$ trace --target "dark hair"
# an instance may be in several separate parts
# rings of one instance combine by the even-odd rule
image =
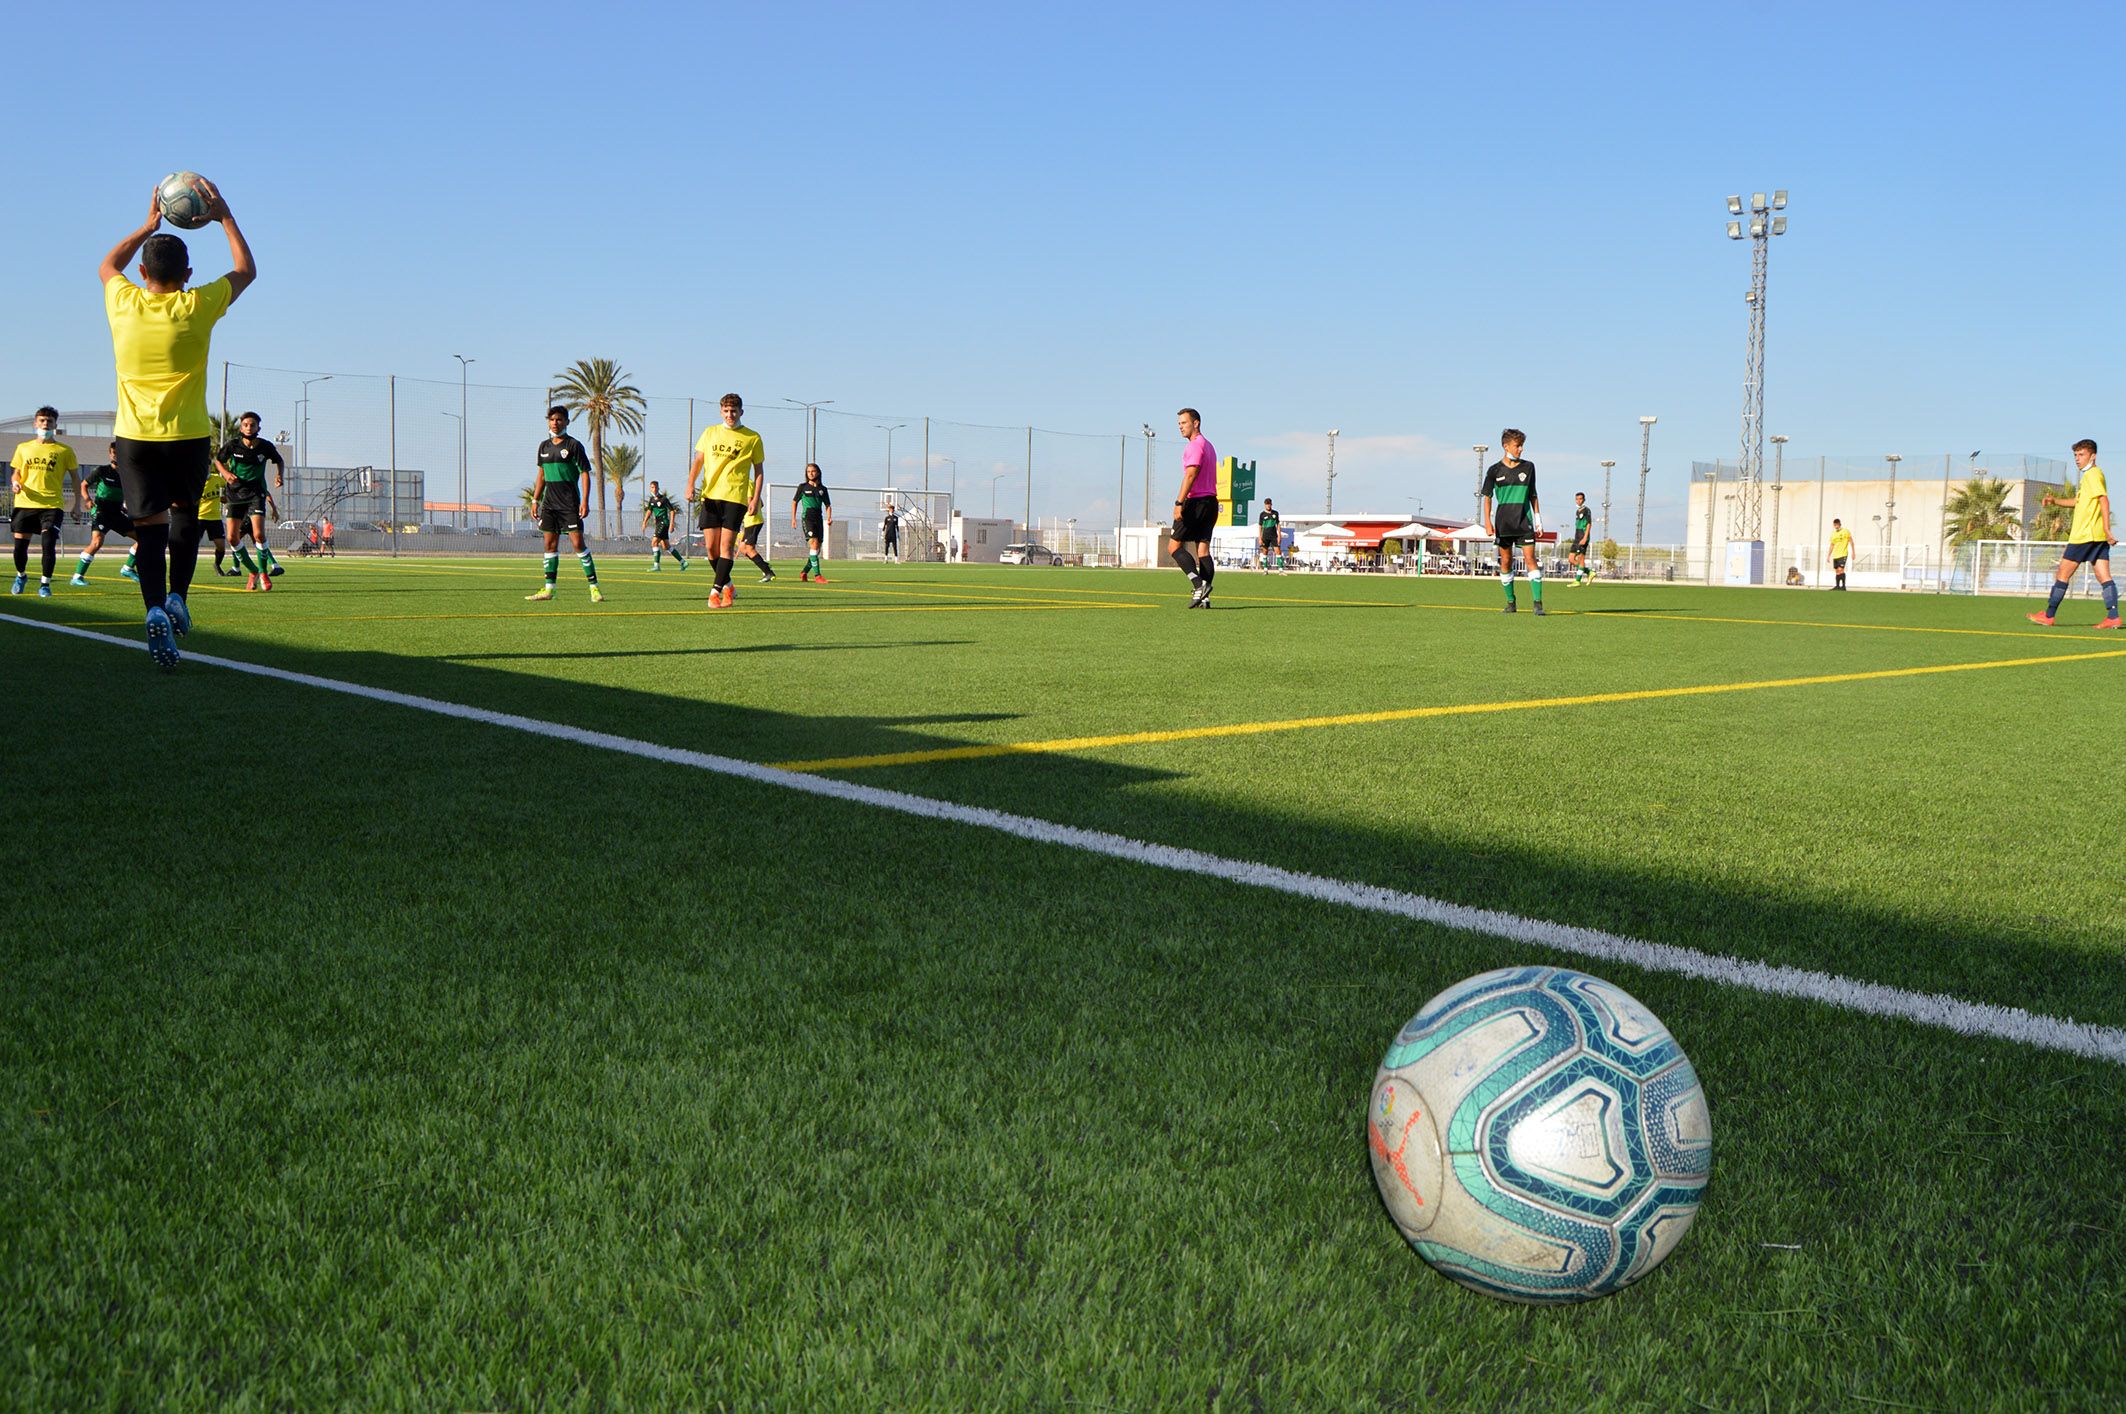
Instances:
[[[805,466],[805,470],[808,475],[812,473],[820,473],[823,479],[823,473],[818,463],[808,462]]]
[[[183,281],[190,270],[188,249],[182,239],[169,233],[158,233],[149,237],[141,249],[141,268],[146,278],[157,283],[171,284]]]
[[[569,419],[569,411],[563,406],[551,406],[547,414],[548,419],[558,415],[566,423]]]
[[[261,415],[255,411],[245,411],[239,415],[238,422],[240,423],[245,420],[251,420],[261,422],[263,421]]]
[[[1202,419],[1200,413],[1195,409],[1191,407],[1184,407],[1178,411],[1177,415],[1190,417],[1196,420],[1200,423]]]
[[[1584,500],[1587,494],[1583,491],[1576,491],[1575,493],[1576,499]]]
[[[719,408],[735,406],[742,409],[744,405],[742,397],[735,393],[726,393],[719,399]]]
[[[2098,452],[2098,445],[2094,440],[2085,438],[2074,443],[2071,450],[2078,451],[2086,449],[2093,456]]]
[[[655,486],[661,485],[657,479],[651,479],[648,485]]]
[[[56,423],[59,419],[59,414],[56,408],[50,405],[39,406],[32,418],[49,417]]]
[[[1832,518],[1832,524],[1835,526],[1842,525],[1842,521],[1838,518]]]
[[[1510,427],[1503,430],[1500,436],[1500,443],[1502,450],[1507,443],[1525,444],[1526,438],[1524,433],[1520,429]]]

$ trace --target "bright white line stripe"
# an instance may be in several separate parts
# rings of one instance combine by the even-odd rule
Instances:
[[[2056,1051],[2126,1064],[2126,1030],[1844,978],[1837,975],[1720,956],[1595,930],[1446,902],[1386,888],[1309,874],[1032,818],[777,768],[538,719],[209,655],[187,653],[188,661],[551,738],[909,815],[969,825],[1170,871],[1212,877],[1319,901],[1716,983]],[[2,614],[2,620],[141,652],[140,644],[101,633]]]

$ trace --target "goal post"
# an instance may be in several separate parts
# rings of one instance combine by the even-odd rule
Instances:
[[[886,486],[854,486],[829,483],[833,521],[823,551],[827,559],[880,561],[885,557],[884,528],[889,505],[898,516],[897,554],[902,561],[942,561],[953,500],[949,492]],[[796,486],[769,482],[764,490],[763,511],[767,519],[762,538],[764,551],[771,561],[803,557],[808,549],[801,526],[793,527],[791,501]]]
[[[2055,541],[1985,540],[1957,545],[1948,580],[1949,593],[1990,594],[2042,597],[2048,593],[2067,542]],[[2068,590],[2069,598],[2099,598],[2102,592],[2090,567],[2078,565]]]

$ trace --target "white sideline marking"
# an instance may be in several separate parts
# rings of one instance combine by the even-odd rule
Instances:
[[[960,823],[1175,872],[1212,877],[1369,912],[1396,916],[1572,954],[1885,1017],[2126,1065],[2126,1030],[1841,977],[1832,974],[1727,957],[1580,927],[1447,902],[1368,884],[1340,880],[1013,814],[797,772],[503,712],[204,654],[186,653],[188,661],[720,774],[785,789],[931,819]],[[1,620],[141,652],[140,643],[92,631],[0,614]]]

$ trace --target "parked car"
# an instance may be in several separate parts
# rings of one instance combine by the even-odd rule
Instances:
[[[498,528],[491,526],[476,526],[471,529],[470,534],[477,536],[494,536],[499,534]]]
[[[1052,566],[1059,562],[1059,557],[1051,549],[1036,543],[1007,544],[1000,557],[1000,562],[1007,564],[1047,565]]]

